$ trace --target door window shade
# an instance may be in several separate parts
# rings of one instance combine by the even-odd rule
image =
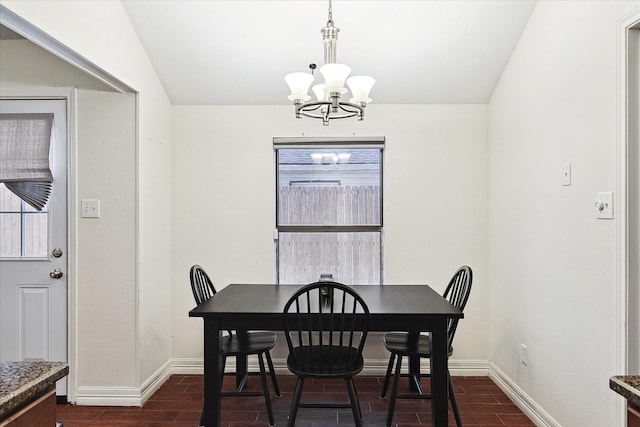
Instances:
[[[8,189],[34,208],[41,211],[46,204],[50,193],[53,179],[49,163],[49,154],[53,120],[53,113],[30,113],[28,114],[0,114],[0,180]]]

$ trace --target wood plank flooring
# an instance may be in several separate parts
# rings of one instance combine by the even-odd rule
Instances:
[[[203,377],[199,375],[173,375],[147,402],[142,408],[57,405],[57,420],[64,422],[64,427],[187,427],[198,427],[203,395]],[[452,377],[464,427],[530,427],[535,426],[488,377]],[[268,423],[263,397],[226,397],[222,399],[223,410],[221,416],[223,427],[267,427]],[[388,402],[379,398],[383,377],[361,375],[355,378],[363,414],[365,426],[384,427]],[[301,408],[296,421],[296,427],[308,427],[345,426],[354,425],[350,410]],[[423,427],[431,425],[430,401],[397,400],[393,426],[402,427]],[[305,384],[303,400],[348,400],[344,381],[335,381],[317,381]],[[280,375],[278,379],[282,393],[281,397],[275,398],[271,389],[274,414],[277,426],[285,426],[296,377],[289,375]],[[258,377],[251,377],[247,387],[260,389],[260,383]],[[233,378],[225,378],[225,388],[231,390]],[[403,379],[399,389],[408,389],[407,381]],[[456,426],[450,410],[450,426]],[[422,379],[423,383],[428,390],[428,379]]]

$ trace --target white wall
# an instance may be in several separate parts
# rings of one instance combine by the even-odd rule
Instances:
[[[371,104],[364,122],[338,121],[325,128],[318,119],[295,120],[292,106],[173,106],[173,246],[173,296],[174,358],[202,358],[202,319],[186,317],[194,305],[187,272],[192,264],[199,263],[208,270],[218,289],[229,283],[271,283],[274,279],[274,262],[273,233],[275,217],[275,171],[272,142],[273,136],[386,136],[384,165],[384,239],[386,283],[429,283],[441,293],[452,274],[462,264],[469,264],[474,270],[474,285],[466,312],[458,330],[454,359],[487,361],[488,357],[488,304],[489,284],[487,280],[487,154],[486,105],[379,105]]]
[[[136,318],[136,228],[135,95],[82,90],[78,92],[77,145],[77,199],[100,199],[100,219],[78,218],[77,263],[78,267],[77,284],[77,339],[79,344],[78,359],[78,394],[80,399],[86,399],[94,388],[135,386],[137,349]]]
[[[616,425],[616,395],[608,387],[609,376],[616,375],[616,220],[595,220],[594,204],[596,192],[616,190],[616,21],[640,2],[570,1],[540,1],[491,99],[489,114],[489,183],[491,318],[490,358],[494,365],[562,426],[598,427]],[[562,186],[562,164],[572,162],[572,186]],[[529,363],[526,367],[520,364],[521,343],[528,345]]]
[[[167,97],[121,3],[116,1],[89,2],[69,1],[3,1],[3,5],[33,25],[96,65],[137,90],[137,144],[131,153],[136,172],[128,183],[135,191],[134,210],[121,221],[134,223],[134,270],[112,259],[107,251],[97,249],[94,261],[109,266],[112,272],[126,271],[127,277],[97,275],[87,264],[79,264],[79,275],[88,280],[78,286],[108,288],[123,295],[118,303],[129,307],[127,316],[111,316],[107,306],[101,316],[97,313],[78,319],[88,331],[107,322],[112,330],[121,331],[124,336],[134,335],[134,349],[122,362],[129,368],[110,372],[109,382],[124,387],[139,388],[171,359],[170,297],[171,293],[171,174],[170,105]],[[121,360],[119,342],[105,342],[103,357]],[[98,376],[103,367],[100,360],[93,360],[79,378],[86,378],[92,371]],[[80,338],[78,344],[79,358],[92,352]],[[97,244],[79,231],[78,236],[79,246]],[[115,219],[105,225],[114,229],[114,237],[123,223]],[[98,185],[86,193],[98,193],[103,189]]]
[[[49,86],[62,87],[72,87],[104,91],[114,91],[111,87],[80,70],[73,67],[61,59],[45,51],[29,40],[0,40],[0,72],[2,87],[32,87],[36,86],[43,87]]]

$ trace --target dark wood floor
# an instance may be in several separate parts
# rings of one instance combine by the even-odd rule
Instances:
[[[198,426],[203,396],[203,377],[199,375],[174,375],[152,396],[142,408],[110,407],[57,405],[57,419],[64,422],[64,427],[100,426],[105,427],[175,427]],[[504,426],[517,427],[535,426],[488,377],[454,377],[453,381],[464,427]],[[237,427],[268,426],[263,397],[227,397],[222,400],[223,409],[221,417],[224,427]],[[384,426],[388,402],[379,398],[383,377],[357,376],[356,381],[365,426]],[[345,426],[354,425],[350,410],[320,409],[301,408],[295,426],[305,427]],[[398,400],[393,424],[398,427],[431,426],[430,401]],[[343,381],[317,381],[306,385],[302,400],[348,399]],[[282,394],[279,398],[272,397],[277,426],[285,426],[295,380],[294,376],[282,375],[278,377]],[[248,387],[259,387],[258,377],[251,377]],[[225,379],[225,388],[230,388],[233,381]],[[456,425],[450,413],[450,425]],[[428,380],[423,378],[423,382],[428,389]],[[408,388],[405,380],[400,387]]]

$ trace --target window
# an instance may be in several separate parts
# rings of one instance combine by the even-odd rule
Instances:
[[[306,140],[291,138],[278,138],[274,140],[277,169],[277,212],[276,216],[277,238],[277,275],[279,283],[308,283],[319,280],[322,274],[331,274],[334,280],[348,284],[382,284],[382,249],[382,164],[384,138],[361,140]]]
[[[0,258],[35,258],[48,257],[48,201],[52,187],[53,177],[50,167],[50,148],[53,132],[54,114],[49,112],[45,113],[4,113],[0,113]]]
[[[0,237],[0,258],[21,258],[46,257],[48,252],[48,204],[40,211],[30,206],[10,191],[4,185],[0,183]]]

